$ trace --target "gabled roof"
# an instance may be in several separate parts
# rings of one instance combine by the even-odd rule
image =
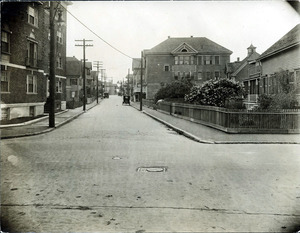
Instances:
[[[66,57],[66,76],[73,76],[80,77],[82,73],[82,64],[80,60],[79,60],[75,57]]]
[[[259,58],[259,60],[260,60],[273,55],[284,50],[289,48],[300,44],[300,24],[298,24],[286,34],[279,40],[264,52]]]
[[[227,72],[232,73],[233,76],[235,76],[248,64],[252,61],[254,61],[261,55],[255,51],[256,47],[254,47],[251,43],[250,47],[247,49],[252,48],[254,49],[254,52],[253,52],[246,57],[241,61],[239,62],[227,63]]]
[[[146,52],[149,53],[170,53],[174,51],[177,48],[184,43],[200,53],[219,53],[232,54],[232,51],[231,51],[224,47],[204,37],[187,37],[185,38],[169,38]]]

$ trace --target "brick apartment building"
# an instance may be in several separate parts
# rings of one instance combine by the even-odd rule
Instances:
[[[47,102],[48,92],[49,60],[49,49],[50,45],[49,26],[49,2],[35,1],[37,2],[6,2],[2,3],[1,16],[1,119],[11,119],[20,117],[40,115],[44,113],[44,106]],[[65,68],[66,46],[66,24],[56,29],[57,46],[56,79],[56,97],[59,108],[65,108]],[[66,22],[66,13],[63,7],[60,7],[63,20]],[[61,4],[65,7],[71,3],[63,2]],[[56,16],[55,23],[58,18]]]
[[[151,49],[143,51],[143,57],[145,60],[145,81],[147,86],[146,93],[146,99],[153,99],[156,93],[165,83],[169,83],[176,80],[182,80],[184,79],[189,80],[195,84],[199,85],[208,80],[215,78],[226,78],[225,69],[226,63],[230,62],[231,51],[212,41],[204,37],[169,38]]]

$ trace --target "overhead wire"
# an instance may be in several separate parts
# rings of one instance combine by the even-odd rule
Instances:
[[[137,58],[134,58],[128,55],[115,47],[101,37],[96,33],[80,20],[65,7],[61,4],[60,4],[66,11],[67,12],[74,18],[82,25],[93,34],[101,40],[112,48],[120,53],[125,56],[131,59],[135,59],[134,60]]]

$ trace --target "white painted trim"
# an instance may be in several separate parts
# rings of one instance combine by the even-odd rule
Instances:
[[[14,64],[6,62],[0,61],[0,64],[3,65],[15,68],[26,70],[32,71],[36,71],[42,73],[44,73],[44,70],[41,70],[29,69],[25,66]]]
[[[7,104],[2,104],[1,102],[1,109],[6,108],[13,108],[22,107],[37,106],[41,106],[45,104],[47,102],[37,102],[35,103],[23,103]]]

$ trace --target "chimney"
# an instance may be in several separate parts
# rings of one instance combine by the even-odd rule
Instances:
[[[193,35],[189,36],[192,38],[193,38]]]
[[[240,57],[237,57],[237,62],[240,62]]]
[[[170,39],[170,36],[168,36],[168,39]]]

